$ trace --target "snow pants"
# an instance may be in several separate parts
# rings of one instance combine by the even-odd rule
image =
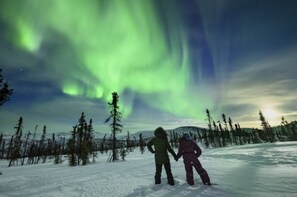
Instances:
[[[184,159],[185,168],[186,172],[187,183],[190,185],[194,185],[193,168],[194,167],[199,175],[202,181],[204,185],[205,184],[211,185],[210,180],[210,179],[207,172],[206,171],[202,166],[199,160],[198,159],[190,160],[186,160]]]
[[[155,184],[160,184],[161,182],[161,178],[162,166],[164,165],[167,176],[167,180],[169,185],[174,185],[174,182],[173,175],[172,175],[170,163],[163,164],[159,164],[155,163],[156,165],[155,181]]]

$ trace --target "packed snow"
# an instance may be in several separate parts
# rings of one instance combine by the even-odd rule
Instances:
[[[186,177],[182,158],[177,162],[171,157],[171,166],[173,175],[175,179],[175,185],[171,186],[167,184],[166,176],[164,168],[162,172],[162,182],[159,186],[154,184],[154,176],[155,170],[154,155],[146,150],[142,155],[138,148],[126,155],[126,161],[120,161],[111,163],[107,163],[108,154],[98,154],[96,161],[85,166],[70,167],[66,157],[62,164],[55,165],[50,159],[47,163],[42,164],[8,167],[8,161],[0,161],[1,170],[3,174],[0,177],[0,197],[11,197],[15,196],[30,197],[42,196],[45,197],[77,197],[75,196],[86,197],[98,196],[107,197],[118,196],[131,197],[148,196],[153,197],[206,196],[217,197],[215,196],[240,197],[250,196],[257,197],[289,197],[297,196],[297,142],[273,143],[257,144],[217,148],[202,149],[203,151],[202,156],[199,158],[203,166],[208,172],[213,184],[212,186],[203,185],[197,173],[194,173],[195,185],[191,186],[186,183]]]

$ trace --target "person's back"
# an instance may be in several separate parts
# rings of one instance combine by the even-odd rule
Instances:
[[[174,182],[173,177],[171,171],[170,162],[169,157],[167,151],[168,151],[175,157],[177,156],[176,155],[169,144],[168,140],[167,139],[167,135],[164,129],[160,127],[156,129],[154,133],[155,137],[150,140],[147,145],[148,148],[150,152],[155,154],[156,171],[155,176],[155,183],[160,185],[161,181],[161,177],[162,165],[164,165],[166,171],[168,182],[168,184],[173,185],[174,185]],[[154,149],[151,147],[154,146]]]
[[[185,167],[187,180],[188,184],[193,185],[194,185],[193,172],[192,167],[194,167],[200,176],[204,185],[205,184],[211,185],[210,180],[208,174],[204,168],[202,166],[198,158],[201,154],[202,152],[200,148],[191,138],[188,134],[184,134],[182,138],[179,141],[179,150],[176,158],[176,162],[181,156],[183,156]]]
[[[182,138],[180,141],[180,146],[179,148],[182,153],[184,159],[193,161],[197,160],[197,159],[201,154],[201,150],[199,146],[191,139],[186,139]]]
[[[157,163],[162,164],[169,162],[169,159],[167,151],[168,150],[167,139],[162,138],[158,137],[156,137],[150,142],[154,145],[155,151],[155,158]]]

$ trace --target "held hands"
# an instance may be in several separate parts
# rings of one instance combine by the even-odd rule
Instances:
[[[178,161],[178,157],[176,156],[174,157],[175,161]]]
[[[155,150],[151,149],[148,150],[153,154],[155,154]]]

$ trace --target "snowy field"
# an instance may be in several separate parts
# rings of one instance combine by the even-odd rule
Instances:
[[[17,196],[26,197],[34,197],[38,196],[47,197],[84,197],[99,196],[106,197],[119,196],[130,197],[149,196],[154,197],[205,196],[214,197],[218,196],[235,197],[243,197],[247,196],[258,197],[297,197],[297,142],[288,142],[286,143],[260,144],[228,147],[215,149],[203,149],[203,153],[200,159],[201,163],[208,172],[212,182],[215,185],[209,186],[202,185],[200,178],[196,173],[194,174],[195,182],[195,186],[189,186],[185,181],[185,173],[182,158],[176,163],[171,156],[171,164],[176,186],[171,186],[167,185],[165,173],[163,169],[162,176],[162,181],[161,185],[154,185],[154,176],[155,168],[153,155],[147,151],[143,154],[137,149],[132,152],[126,157],[126,161],[122,162],[106,163],[107,154],[99,154],[96,162],[85,166],[69,167],[67,161],[58,165],[53,164],[53,162],[35,165],[18,166],[7,168],[7,161],[0,161],[1,170],[3,174],[0,178],[0,197],[7,197]]]

